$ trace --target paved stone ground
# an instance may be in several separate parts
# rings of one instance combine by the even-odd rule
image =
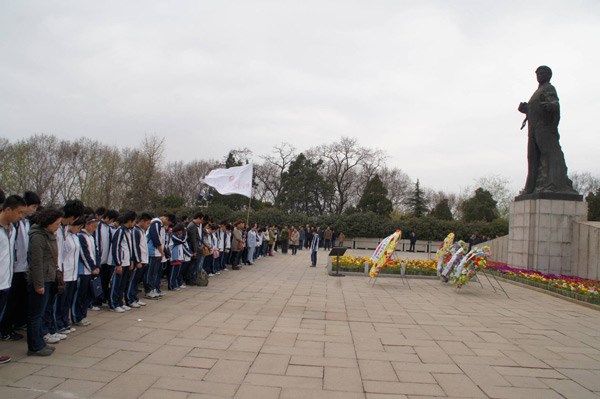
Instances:
[[[13,355],[13,363],[0,366],[0,398],[190,398],[255,398],[259,399],[284,398],[367,398],[371,399],[441,397],[466,398],[597,398],[600,392],[600,314],[595,310],[517,286],[505,284],[511,299],[473,283],[459,293],[435,280],[411,279],[409,288],[396,278],[380,278],[372,288],[364,277],[335,278],[326,276],[324,251],[320,253],[319,267],[310,269],[307,250],[295,256],[288,255],[259,260],[255,266],[212,278],[209,287],[186,289],[140,309],[121,314],[102,312],[92,314],[93,325],[79,330],[57,346],[55,354],[49,358],[25,357],[25,342],[0,343],[0,352]]]

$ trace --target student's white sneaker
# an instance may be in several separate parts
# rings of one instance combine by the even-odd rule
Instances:
[[[127,306],[128,305],[123,305],[122,308],[123,309],[126,311],[132,310],[131,309],[131,307]]]
[[[141,306],[136,302],[135,302],[131,304],[130,307],[131,308],[140,308]]]
[[[211,277],[215,275],[216,274],[210,273],[209,272],[208,276]]]
[[[90,309],[90,310],[95,311],[100,311],[100,308],[96,306],[92,306]]]
[[[179,287],[182,289],[184,289],[188,287],[184,284],[183,284]]]
[[[67,335],[59,333],[56,333],[52,335],[52,336],[61,340],[67,339]]]
[[[69,332],[75,332],[76,330],[76,328],[72,327],[67,328],[69,329]]]
[[[69,328],[67,328],[60,330],[58,333],[65,335],[66,334],[70,334],[71,332]]]
[[[110,310],[117,313],[123,313],[126,311],[121,307],[117,307],[113,309]]]
[[[51,344],[58,343],[60,340],[60,338],[56,337],[53,336],[55,335],[47,334],[43,337],[43,338],[45,342]]]
[[[92,323],[86,318],[85,318],[80,321],[80,323],[84,326],[88,326]]]
[[[146,306],[146,303],[141,301],[137,301],[136,303],[141,306]]]
[[[216,275],[220,275],[221,274],[220,270],[219,272],[216,272]]]

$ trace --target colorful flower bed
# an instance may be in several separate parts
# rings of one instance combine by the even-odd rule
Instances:
[[[522,283],[549,290],[571,298],[591,303],[600,304],[600,281],[589,280],[573,276],[546,274],[532,270],[513,268],[505,264],[496,262],[488,262],[487,269],[490,272],[505,278]]]
[[[532,270],[514,268],[502,263],[488,261],[485,270],[500,277],[554,292],[564,296],[586,302],[600,305],[600,281],[589,280],[573,276],[546,274]],[[390,259],[379,273],[386,274],[401,274],[401,263],[406,265],[406,275],[413,275],[436,276],[436,263],[434,259]],[[340,257],[340,271],[364,273],[366,261],[370,268],[373,263],[369,257],[359,257],[347,255]],[[336,268],[336,259],[332,258],[333,267]]]
[[[436,262],[432,259],[428,260],[416,259],[390,259],[381,270],[380,273],[387,274],[401,274],[401,264],[405,263],[405,274],[410,275],[417,275],[436,276]],[[369,268],[374,264],[369,257],[359,257],[346,255],[341,257],[340,258],[340,271],[364,273],[365,262],[368,262]],[[332,258],[334,270],[336,266],[336,258]]]

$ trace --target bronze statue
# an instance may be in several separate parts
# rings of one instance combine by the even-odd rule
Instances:
[[[528,174],[525,186],[521,193],[521,198],[529,194],[546,193],[566,194],[568,196],[579,195],[573,188],[572,182],[567,176],[567,169],[563,152],[560,145],[558,127],[560,116],[560,109],[556,89],[549,83],[553,73],[548,66],[539,66],[535,72],[540,86],[533,94],[528,103],[524,102],[520,103],[518,110],[527,115],[521,126],[521,130],[528,123]]]

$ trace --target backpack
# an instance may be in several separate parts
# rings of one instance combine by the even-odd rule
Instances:
[[[203,287],[208,285],[209,281],[209,279],[207,273],[202,269],[200,269],[196,282],[195,282],[197,286],[199,286]]]

